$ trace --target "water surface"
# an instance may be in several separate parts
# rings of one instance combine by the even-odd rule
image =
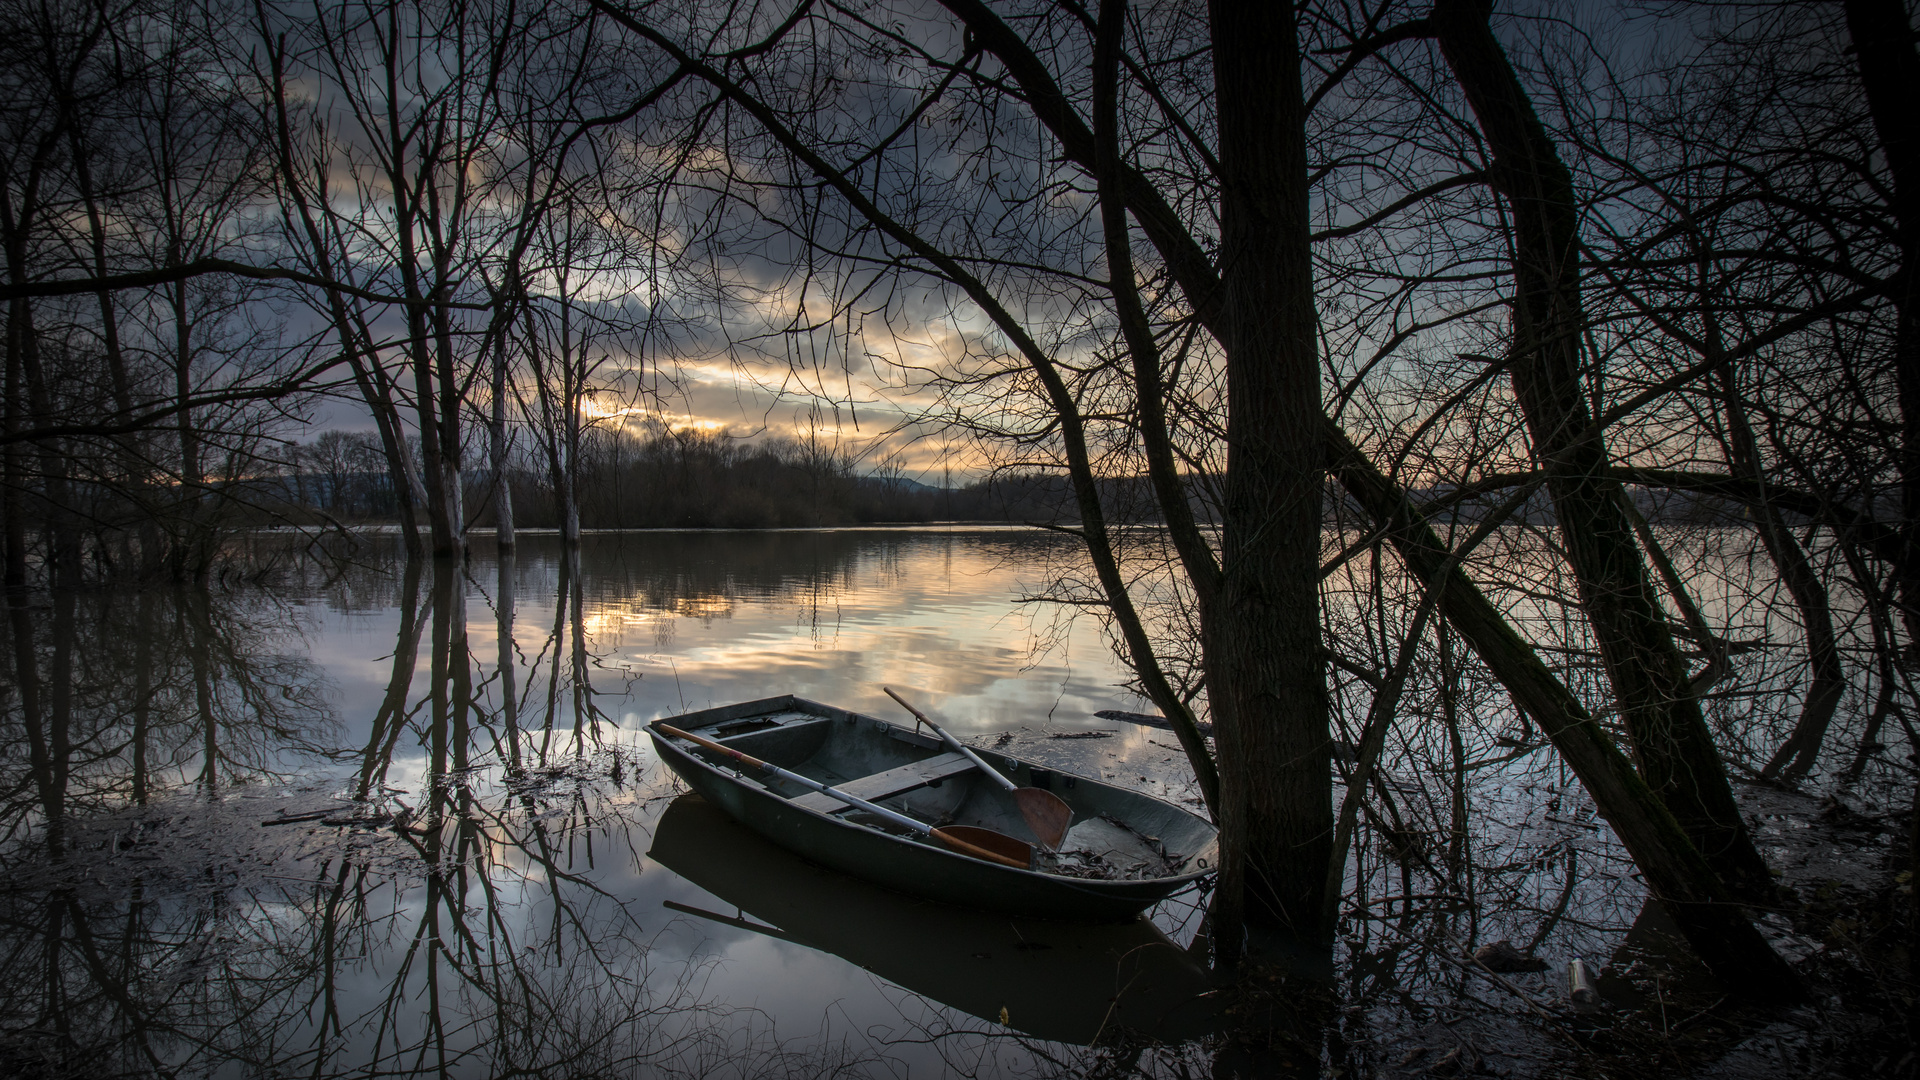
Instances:
[[[1144,711],[1084,595],[1088,579],[1072,538],[1032,529],[956,529],[594,534],[571,559],[551,537],[531,536],[506,560],[483,537],[463,567],[405,566],[391,537],[366,536],[323,557],[299,538],[265,533],[239,541],[226,571],[207,587],[99,588],[38,598],[17,612],[45,689],[32,733],[15,686],[0,686],[0,708],[20,729],[6,760],[0,903],[0,1073],[29,1075],[864,1076],[1234,1075],[1248,1012],[1227,1016],[1206,970],[1203,889],[1173,898],[1129,925],[1092,927],[1014,919],[914,901],[812,866],[755,838],[694,798],[653,760],[642,725],[683,711],[788,693],[905,721],[880,686],[897,686],[965,739],[1197,807],[1195,788],[1170,732],[1094,716],[1102,710]],[[1255,992],[1263,1032],[1331,992],[1339,1007],[1302,1020],[1328,1062],[1378,1071],[1473,1036],[1517,1074],[1577,1065],[1564,1039],[1537,1023],[1567,959],[1585,956],[1653,1026],[1688,975],[1625,855],[1575,781],[1496,684],[1440,637],[1423,643],[1349,862],[1332,977]],[[1751,758],[1789,728],[1798,670],[1792,626],[1751,603],[1753,560],[1710,531],[1688,538],[1726,595],[1702,591],[1710,619],[1763,643],[1706,702],[1728,746]],[[1355,738],[1372,692],[1352,670],[1386,670],[1415,605],[1357,559],[1325,583],[1336,735]],[[1537,544],[1520,530],[1486,573],[1575,690],[1604,705],[1590,644],[1556,606]],[[1813,798],[1742,790],[1772,861],[1796,882],[1848,881],[1871,861],[1826,839]],[[1467,951],[1506,938],[1549,965],[1482,985],[1462,966]],[[1854,686],[1836,726],[1834,768],[1843,765],[1871,695]],[[1776,916],[1765,930],[1791,956],[1818,948]],[[1725,993],[1704,984],[1699,1008]]]
[[[246,585],[54,597],[55,649],[77,673],[58,860],[19,863],[25,887],[7,895],[9,1056],[46,1061],[53,1072],[371,1075],[376,1073],[722,1075],[912,1074],[1029,1069],[1034,1039],[1068,1048],[1153,1036],[1177,1044],[1212,1024],[1204,951],[1192,955],[1199,896],[1189,893],[1129,925],[1085,927],[1006,918],[911,900],[812,866],[734,826],[656,765],[640,727],[678,712],[787,693],[905,720],[880,686],[899,687],[963,737],[1012,733],[1035,756],[1195,802],[1169,733],[1095,718],[1099,709],[1139,709],[1095,622],[1037,599],[1073,549],[1047,532],[1002,528],[898,531],[687,532],[589,535],[573,563],[552,538],[532,536],[504,560],[483,541],[457,580],[400,565],[383,539],[368,539],[342,563],[274,551],[275,537],[254,537],[250,565],[275,565],[274,589]],[[468,685],[433,666],[435,643],[461,634],[464,615]]]

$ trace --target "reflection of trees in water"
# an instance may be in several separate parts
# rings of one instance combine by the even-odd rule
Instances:
[[[1397,1062],[1375,1033],[1411,1030],[1462,1007],[1496,1026],[1530,1010],[1462,963],[1473,947],[1503,938],[1552,958],[1605,956],[1645,899],[1625,855],[1525,717],[1445,633],[1412,631],[1416,607],[1363,552],[1328,580],[1329,636],[1340,651],[1334,723],[1347,741],[1362,742],[1380,681],[1405,657],[1408,674],[1377,769],[1365,782],[1341,902],[1343,936],[1331,958],[1270,953],[1281,978],[1241,990],[1234,1032],[1167,1046],[1120,1031],[1094,1051],[1038,1041],[897,986],[884,989],[900,1020],[834,1036],[828,1017],[761,1017],[709,994],[702,962],[661,960],[637,913],[602,888],[652,823],[621,808],[627,761],[596,746],[595,651],[626,612],[721,617],[737,602],[793,602],[820,617],[856,588],[913,589],[958,557],[974,567],[1049,549],[1026,538],[808,533],[590,538],[571,559],[527,537],[519,557],[434,566],[386,557],[371,543],[349,561],[280,560],[282,594],[320,598],[339,611],[396,610],[398,631],[366,742],[343,755],[367,820],[399,809],[376,853],[340,845],[324,827],[298,859],[250,863],[244,855],[184,862],[105,888],[85,868],[147,842],[139,829],[87,829],[94,815],[132,802],[175,821],[204,818],[240,779],[273,775],[322,742],[328,719],[316,670],[296,653],[293,609],[262,591],[66,592],[8,614],[4,722],[17,753],[4,762],[14,868],[47,851],[75,867],[59,887],[0,896],[0,1072],[46,1066],[60,1073],[195,1073],[232,1060],[255,1072],[539,1070],[676,1074],[881,1073],[931,1052],[951,1069],[1011,1075],[1257,1075],[1300,1059],[1379,1069]],[[1603,695],[1581,625],[1549,600],[1564,587],[1525,536],[1497,537],[1516,617],[1556,650],[1564,679]],[[1762,649],[1739,655],[1713,701],[1734,740],[1785,717],[1745,717],[1738,704],[1792,676],[1792,663]],[[1768,636],[1768,609],[1743,608],[1738,551],[1715,555],[1720,533],[1686,536],[1727,579],[1726,600],[1703,596],[1710,620],[1728,636]],[[429,782],[405,808],[385,785],[395,761],[418,750]],[[184,784],[199,801],[178,809],[165,793]],[[1527,1053],[1561,1054],[1563,1047],[1520,1040]],[[1070,594],[1075,562],[1053,563]]]
[[[448,561],[387,560],[378,570],[364,565],[313,584],[339,608],[348,610],[368,596],[386,596],[399,617],[398,634],[388,659],[388,678],[357,760],[356,795],[376,799],[397,756],[409,748],[407,736],[426,751],[426,772],[439,779],[497,763],[515,774],[561,749],[578,755],[597,742],[603,715],[594,701],[593,656],[578,553],[521,564],[510,551],[495,559],[491,596],[474,568]],[[522,596],[552,597],[552,619],[543,640],[528,653],[519,644]],[[468,633],[469,609],[475,596],[492,609],[493,657],[475,655]],[[426,687],[418,686],[422,648],[427,654]],[[385,574],[391,585],[365,579]]]
[[[257,591],[229,594],[182,587],[138,590],[56,590],[43,606],[12,605],[4,631],[8,679],[0,710],[9,745],[26,747],[25,762],[12,755],[1,765],[8,788],[18,794],[4,808],[6,826],[13,837],[44,824],[47,849],[56,859],[63,853],[66,820],[127,801],[144,802],[153,792],[191,778],[209,792],[236,781],[287,774],[307,755],[323,752],[332,721],[315,665],[298,652],[297,616],[287,604]]]
[[[792,600],[817,610],[852,586],[856,570],[874,546],[873,534],[843,532],[686,532],[587,538],[582,545],[582,559],[592,570],[592,599],[597,607],[613,607],[638,612],[666,613],[705,620],[728,617],[737,602]]]
[[[149,890],[138,880],[125,892],[75,887],[0,896],[0,1015],[7,1017],[0,1066],[47,1076],[194,1075],[237,1066],[255,1074],[598,1075],[703,1076],[724,1066],[740,1075],[813,1076],[852,1064],[845,1048],[781,1046],[759,1021],[705,995],[708,961],[654,964],[645,930],[623,903],[589,880],[587,850],[617,861],[631,823],[616,807],[594,806],[581,785],[566,783],[522,791],[489,806],[460,793],[443,794],[442,828],[405,834],[406,853],[355,858],[345,847],[305,862],[298,875],[200,894]]]
[[[596,662],[587,620],[584,580],[578,547],[565,546],[554,563],[555,574],[549,587],[554,598],[551,629],[537,651],[525,660],[524,680],[516,669],[515,629],[518,591],[513,552],[498,555],[499,590],[492,599],[500,643],[496,651],[490,706],[477,712],[503,763],[515,770],[522,768],[523,745],[543,765],[550,754],[562,748],[578,756],[591,744],[598,745],[600,726],[607,718],[596,704],[592,675]],[[529,690],[544,687],[538,698],[516,692],[522,681]],[[526,723],[528,713],[537,709],[537,723]]]
[[[684,617],[705,622],[729,618],[740,604],[791,605],[796,623],[818,639],[831,638],[839,626],[842,605],[857,591],[890,596],[951,585],[957,555],[967,568],[1031,565],[1041,552],[1070,546],[1072,539],[1028,532],[892,532],[884,530],[836,530],[828,531],[700,531],[636,533],[584,537],[580,554],[587,582],[585,600],[595,613],[617,625],[623,619],[647,624],[659,648],[671,643],[673,622]],[[536,541],[522,544],[521,564],[544,567],[561,563]]]

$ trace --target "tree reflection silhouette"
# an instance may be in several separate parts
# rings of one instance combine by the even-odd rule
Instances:
[[[409,713],[408,701],[415,674],[419,644],[424,627],[419,604],[421,568],[418,560],[408,559],[404,564],[398,601],[400,625],[391,659],[391,671],[385,693],[374,716],[362,760],[356,792],[359,799],[368,799],[382,785]]]
[[[154,790],[192,777],[209,793],[232,781],[287,775],[325,749],[334,726],[314,663],[299,653],[286,606],[262,594],[222,598],[196,586],[123,592],[111,590],[56,590],[43,608],[11,603],[6,629],[11,685],[3,721],[28,748],[24,771],[15,757],[0,761],[0,775],[15,794],[0,806],[0,823],[13,835],[38,830],[50,858],[63,857],[69,819],[130,801],[144,803]]]

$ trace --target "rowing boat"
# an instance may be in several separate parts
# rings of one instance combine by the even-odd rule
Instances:
[[[683,895],[663,902],[668,911],[704,920],[717,940],[744,930],[835,955],[914,994],[1041,1039],[1082,1045],[1118,1043],[1140,1035],[1168,1044],[1196,1038],[1216,1029],[1220,1002],[1211,982],[1204,936],[1183,950],[1146,917],[1111,923],[1032,919],[938,903],[902,894],[812,863],[755,835],[698,794],[688,793],[672,801],[657,822],[647,856],[714,898]]]
[[[1123,920],[1212,873],[1218,861],[1218,830],[1192,812],[1140,793],[987,751],[987,762],[1017,784],[1055,791],[1073,812],[1073,824],[1057,851],[1038,850],[1028,868],[1001,865],[954,852],[924,835],[800,785],[763,773],[742,771],[730,758],[674,738],[660,730],[666,726],[697,735],[931,826],[958,825],[993,830],[1030,843],[1036,840],[1010,797],[965,756],[948,750],[939,740],[881,719],[787,695],[668,717],[649,729],[657,753],[690,787],[746,827],[803,858],[905,893],[949,903],[1042,918],[1094,921]]]

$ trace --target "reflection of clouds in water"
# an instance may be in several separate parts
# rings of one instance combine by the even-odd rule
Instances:
[[[923,703],[964,734],[1049,721],[1062,727],[1094,724],[1091,713],[1101,708],[1139,707],[1119,686],[1126,676],[1089,623],[1068,634],[1052,633],[1038,653],[1030,622],[1051,619],[1054,613],[1016,600],[1037,583],[1035,566],[1060,556],[1060,538],[1038,531],[996,529],[961,531],[666,532],[589,537],[582,551],[585,600],[582,623],[600,666],[641,675],[629,688],[610,678],[596,681],[597,704],[611,716],[643,722],[680,711],[789,692],[891,717],[899,711],[878,689],[885,682],[917,689]],[[515,643],[524,657],[539,656],[554,625],[555,548],[537,540],[523,545]],[[469,617],[471,649],[482,658],[494,652],[494,615],[478,600]],[[474,577],[490,581],[493,567],[475,565]]]
[[[941,1072],[941,1051],[916,1040],[890,1046],[888,1032],[971,1026],[831,953],[662,910],[666,899],[717,909],[718,901],[645,857],[653,813],[643,799],[666,784],[637,730],[644,720],[693,707],[790,691],[886,716],[901,715],[878,686],[896,683],[963,733],[1040,721],[1057,705],[1063,722],[1120,701],[1117,671],[1092,639],[1068,640],[1036,659],[1019,595],[1024,554],[1059,544],[1044,533],[999,532],[658,534],[590,538],[580,562],[594,705],[624,728],[574,740],[573,655],[556,544],[530,537],[513,565],[512,661],[527,770],[508,782],[493,766],[503,732],[495,608],[499,566],[484,551],[467,570],[466,629],[478,700],[467,718],[475,769],[437,787],[428,774],[430,651],[403,648],[398,571],[369,564],[288,584],[310,626],[304,652],[347,722],[326,744],[346,752],[305,798],[321,816],[265,826],[284,806],[235,791],[211,808],[156,807],[123,831],[138,847],[89,844],[88,903],[103,923],[132,924],[128,896],[141,878],[153,898],[135,903],[141,940],[193,939],[219,955],[184,978],[206,995],[231,971],[274,971],[274,983],[251,983],[240,1011],[168,997],[146,1014],[219,1058],[249,1052],[262,1071],[318,1071],[311,1047],[325,1047],[328,1067],[392,1066],[443,1047],[457,1066],[485,1071],[496,1035],[519,1062],[582,1061],[587,1072],[667,1059],[681,1074],[822,1075],[850,1056],[886,1059],[885,1074]],[[403,721],[370,804],[351,811],[327,799],[358,764],[383,700],[398,686]],[[133,1001],[168,992],[174,975],[160,969],[132,974]],[[62,954],[75,986],[94,976],[69,942]],[[434,591],[421,585],[414,624],[432,626]],[[37,976],[16,980],[14,1004],[50,988]],[[86,1017],[87,1037],[110,1041],[116,1027],[101,1016]],[[626,780],[612,779],[606,746],[623,747]],[[319,1031],[318,993],[345,1025]],[[321,817],[365,811],[365,829]],[[150,856],[181,872],[162,880]],[[221,918],[197,925],[197,903]],[[597,790],[578,799],[580,776]]]

